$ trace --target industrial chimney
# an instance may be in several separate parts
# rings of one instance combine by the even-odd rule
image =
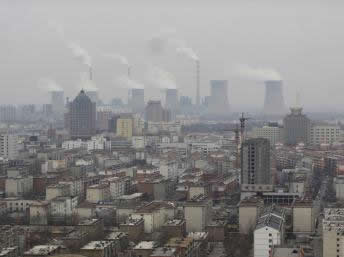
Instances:
[[[286,110],[285,105],[283,93],[283,84],[282,80],[268,80],[270,81],[265,81],[265,97],[263,110],[264,114],[269,115],[281,115],[285,114]]]
[[[196,106],[199,106],[200,104],[200,64],[199,60],[196,60]]]

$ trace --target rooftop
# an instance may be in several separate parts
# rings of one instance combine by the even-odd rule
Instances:
[[[134,248],[134,250],[140,249],[147,250],[156,248],[157,243],[154,241],[141,241],[141,242],[137,244]]]
[[[161,247],[154,249],[153,253],[149,256],[154,257],[154,256],[158,257],[163,256],[169,257],[167,256],[175,256],[176,250],[176,248],[166,247]]]
[[[81,248],[83,250],[96,250],[103,249],[107,247],[113,243],[110,241],[92,241],[90,242]]]
[[[176,207],[171,202],[159,201],[154,201],[147,204],[140,208],[138,208],[136,212],[139,213],[150,213],[162,208],[172,209]]]
[[[49,255],[58,249],[59,249],[60,246],[52,245],[37,245],[32,248],[24,253],[26,255]]]
[[[165,221],[167,222],[163,225],[166,226],[176,226],[181,225],[185,223],[185,221],[180,219],[175,219],[171,220]]]

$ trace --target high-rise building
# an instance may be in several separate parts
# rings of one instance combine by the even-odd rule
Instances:
[[[64,92],[62,91],[51,91],[51,101],[52,109],[54,113],[55,114],[62,115],[64,111],[65,106],[64,101]]]
[[[98,95],[98,91],[96,90],[88,90],[84,93],[90,98],[90,100],[93,102],[97,104],[99,100]]]
[[[16,159],[18,156],[18,137],[15,135],[10,134],[6,133],[7,134],[0,134],[0,156],[7,159],[12,160]]]
[[[265,138],[269,140],[271,146],[276,145],[274,144],[283,142],[284,138],[284,132],[283,134],[284,129],[277,123],[271,123],[259,128],[254,128],[253,132],[255,137],[258,138]]]
[[[294,107],[290,109],[291,113],[285,116],[283,121],[284,125],[285,139],[285,143],[289,145],[295,145],[299,143],[309,144],[309,138],[311,123],[310,119],[304,114],[302,112],[302,108],[300,107]]]
[[[270,144],[268,140],[263,138],[252,138],[254,139],[249,139],[244,142],[241,149],[241,183],[244,184],[264,184],[264,185],[272,183],[271,179],[270,168]]]
[[[146,107],[145,112],[146,121],[157,122],[167,121],[166,122],[170,121],[171,117],[170,111],[163,108],[161,104],[161,101],[149,101]]]
[[[270,81],[265,81],[265,98],[264,102],[263,113],[267,115],[281,115],[286,113],[286,111],[283,93],[283,82],[280,80],[268,80]]]
[[[102,131],[106,131],[108,130],[109,120],[111,119],[113,115],[112,111],[108,110],[99,110],[101,111],[97,111],[97,124],[96,126],[97,130]]]
[[[210,114],[217,115],[224,115],[228,114],[229,110],[228,93],[228,81],[226,80],[212,80],[210,81],[211,87],[211,92],[210,101],[208,105],[208,109]]]
[[[134,125],[133,116],[130,114],[121,114],[119,118],[117,120],[117,127],[116,132],[117,136],[118,136],[130,139],[133,135],[133,129]]]
[[[42,109],[43,115],[48,116],[48,117],[52,115],[53,113],[53,108],[52,104],[43,104]]]
[[[13,105],[4,105],[0,106],[0,120],[1,122],[5,122],[9,123],[17,121],[16,120],[16,107]]]
[[[130,106],[133,112],[138,113],[143,111],[145,106],[144,97],[144,89],[142,89],[134,88],[130,90],[129,106]]]
[[[69,104],[68,108],[69,110],[67,124],[68,122],[68,126],[70,133],[71,138],[79,138],[84,139],[89,138],[96,133],[96,103],[91,101],[91,100],[82,89],[78,96]]]

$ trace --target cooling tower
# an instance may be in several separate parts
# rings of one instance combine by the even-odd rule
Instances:
[[[90,98],[92,102],[97,103],[98,103],[98,91],[94,90],[88,90],[87,92],[86,90],[86,95]]]
[[[134,88],[135,89],[130,89],[130,98],[129,103],[132,110],[132,111],[136,113],[141,112],[143,111],[145,107],[144,96],[144,89],[140,89]]]
[[[210,81],[211,87],[211,94],[208,105],[209,110],[208,108],[210,114],[219,115],[224,115],[228,114],[229,110],[228,93],[228,81],[226,80],[212,80]]]
[[[265,81],[265,98],[263,112],[267,115],[280,115],[285,114],[286,110],[285,105],[283,93],[283,82],[280,80],[272,80],[268,81]]]
[[[170,110],[172,111],[176,111],[178,108],[178,94],[177,89],[168,89],[166,90],[165,101],[165,107]]]
[[[64,111],[64,92],[62,91],[51,91],[51,101],[52,109],[53,113],[58,114],[62,114]]]

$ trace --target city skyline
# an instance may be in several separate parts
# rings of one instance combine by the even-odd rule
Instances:
[[[264,100],[264,87],[262,71],[268,71],[266,76],[274,76],[274,72],[280,75],[283,79],[286,107],[294,105],[296,92],[300,91],[302,104],[306,111],[335,110],[339,111],[344,109],[340,96],[342,91],[341,84],[343,80],[340,69],[344,64],[340,54],[340,46],[344,39],[344,33],[334,28],[343,20],[339,12],[343,4],[339,1],[334,1],[329,5],[316,1],[308,1],[301,3],[294,1],[282,4],[271,1],[263,1],[259,3],[224,1],[213,4],[206,1],[191,1],[187,3],[176,1],[162,4],[157,1],[149,1],[144,4],[136,1],[111,3],[107,1],[95,8],[94,3],[85,0],[83,10],[79,11],[79,2],[75,1],[66,5],[63,1],[47,3],[40,1],[27,1],[21,4],[11,1],[1,1],[1,24],[5,39],[0,46],[0,52],[4,59],[0,69],[4,90],[0,99],[5,104],[47,103],[47,90],[38,89],[39,79],[50,78],[63,88],[66,96],[72,97],[79,91],[81,82],[80,73],[88,72],[88,68],[75,59],[71,50],[77,43],[92,57],[93,79],[95,86],[99,88],[100,98],[109,101],[114,97],[127,98],[127,85],[119,85],[118,78],[128,74],[127,65],[119,55],[126,57],[131,68],[130,73],[131,78],[145,85],[145,100],[158,100],[161,96],[160,89],[156,85],[165,85],[160,81],[154,81],[147,77],[151,68],[156,66],[172,74],[180,95],[191,96],[194,102],[196,91],[195,66],[192,59],[185,58],[183,51],[177,52],[173,43],[193,49],[200,61],[201,94],[202,98],[210,94],[209,80],[228,79],[228,103],[233,111],[242,108],[258,109],[262,107]],[[152,54],[148,46],[151,39],[158,37],[167,38],[171,41],[164,53]],[[65,38],[76,44],[66,45],[60,34],[62,30]],[[115,59],[103,57],[109,53],[116,53]],[[33,90],[36,93],[28,98],[28,93]],[[246,73],[242,71],[242,66],[246,67]],[[202,30],[209,31],[205,35]]]

